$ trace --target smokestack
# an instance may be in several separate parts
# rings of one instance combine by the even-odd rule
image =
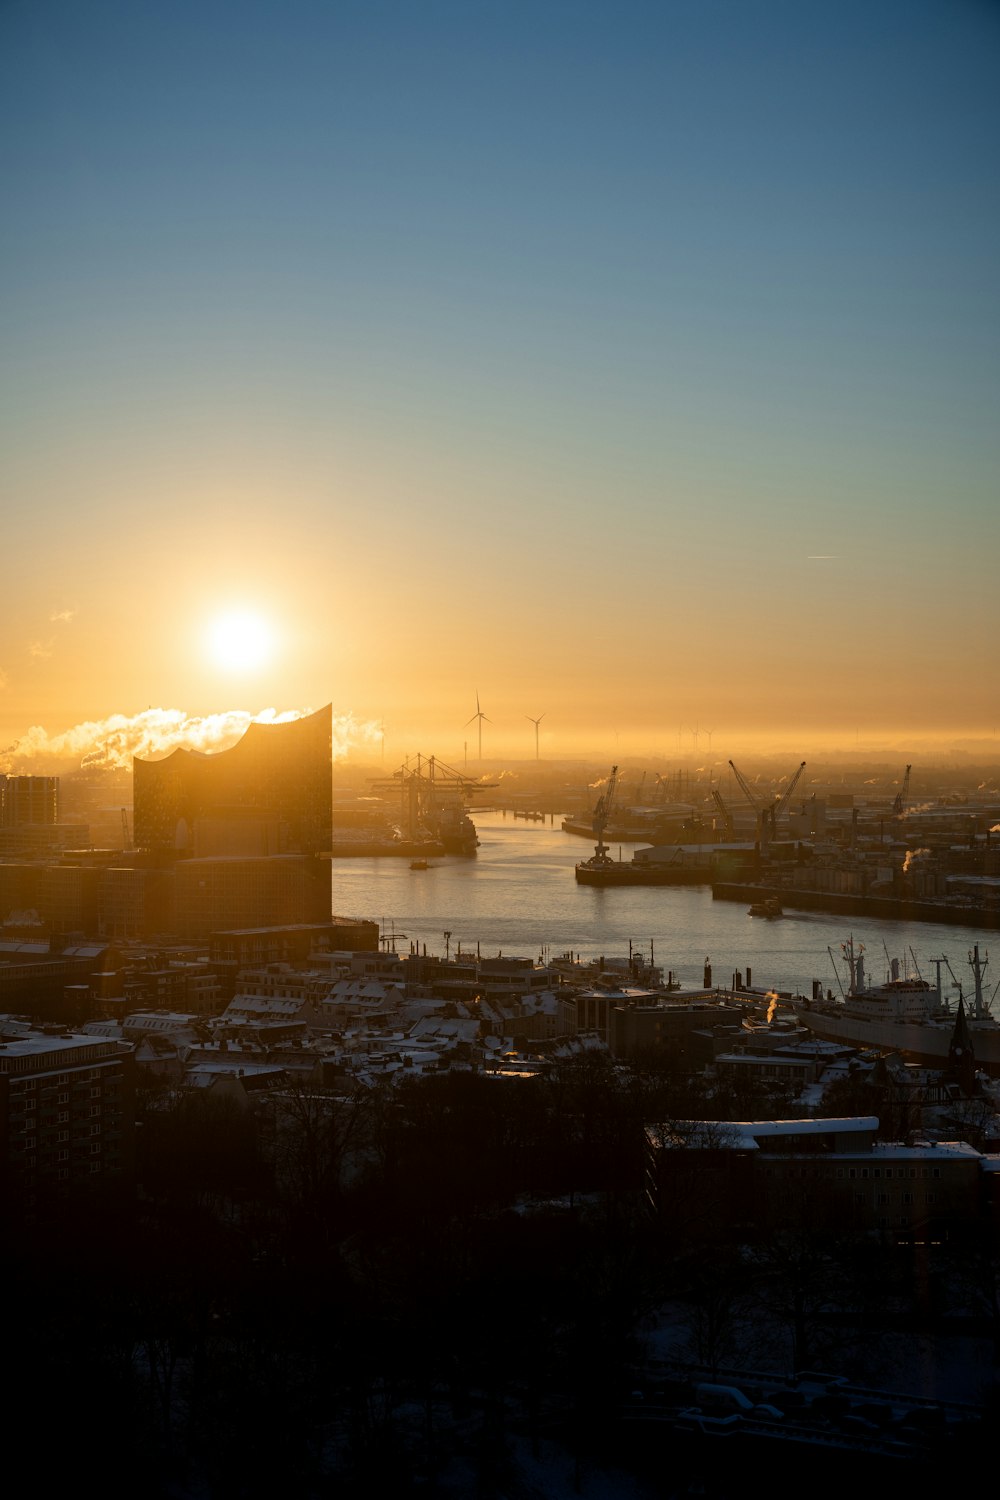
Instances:
[[[712,980],[712,970],[710,960],[707,956],[706,958],[703,971],[703,987],[707,989],[711,988]]]

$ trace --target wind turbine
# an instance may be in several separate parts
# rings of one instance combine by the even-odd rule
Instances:
[[[547,715],[543,714],[535,718],[529,715],[524,716],[535,725],[536,757],[536,762],[539,758],[539,727],[541,719]]]
[[[477,689],[476,694],[476,699],[477,707],[476,712],[466,723],[466,727],[473,722],[478,721],[478,757],[481,762],[482,758],[482,721],[491,722],[481,709]]]

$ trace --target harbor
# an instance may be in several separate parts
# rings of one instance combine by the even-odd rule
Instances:
[[[438,954],[458,950],[546,959],[569,952],[587,959],[627,957],[632,950],[650,954],[686,988],[701,988],[707,958],[719,980],[727,983],[733,972],[751,970],[755,981],[791,993],[809,994],[816,979],[826,988],[837,986],[828,951],[837,951],[852,927],[873,955],[884,947],[893,955],[912,949],[921,964],[946,953],[957,970],[984,935],[980,927],[815,911],[786,907],[780,922],[751,918],[744,900],[714,900],[711,885],[636,886],[625,891],[578,884],[574,877],[580,841],[559,827],[494,812],[475,816],[480,845],[474,860],[445,856],[425,872],[411,872],[406,861],[371,858],[337,859],[333,874],[333,910],[378,920],[384,946],[406,954],[414,946]],[[627,844],[611,848],[616,859],[630,860],[635,847]]]

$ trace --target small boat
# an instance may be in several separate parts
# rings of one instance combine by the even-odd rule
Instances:
[[[430,867],[427,860],[424,858],[415,858],[410,861],[410,870],[426,870]]]
[[[769,897],[761,901],[753,903],[748,909],[748,915],[756,917],[763,917],[772,919],[783,917],[783,910],[780,903],[776,897]]]

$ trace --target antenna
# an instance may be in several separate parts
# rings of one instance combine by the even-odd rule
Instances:
[[[546,716],[544,713],[536,718],[529,715],[524,716],[535,725],[536,762],[539,758],[539,727],[541,720]]]
[[[481,762],[482,758],[482,721],[491,722],[481,709],[479,697],[477,689],[476,694],[476,712],[466,723],[465,727],[478,720],[478,757]]]

